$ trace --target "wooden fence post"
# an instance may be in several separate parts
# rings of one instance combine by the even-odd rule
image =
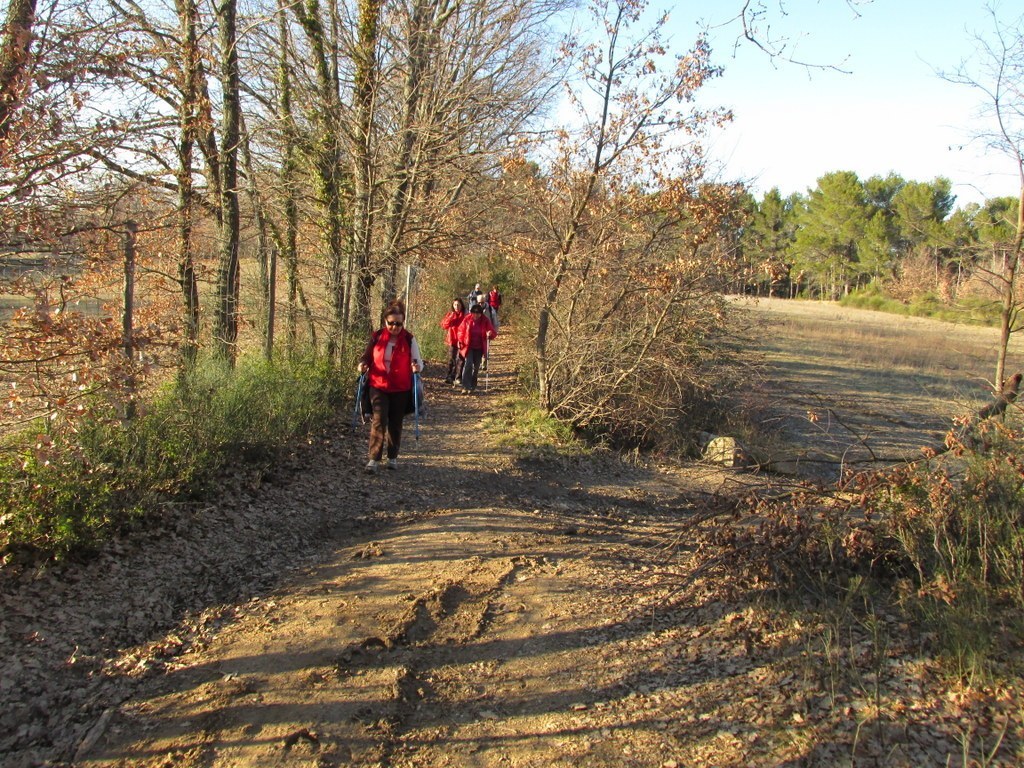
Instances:
[[[124,263],[124,282],[123,299],[124,305],[122,322],[123,332],[122,342],[125,355],[130,361],[133,356],[133,323],[135,268],[135,253],[137,226],[136,221],[128,220],[125,225],[124,247],[123,251]]]

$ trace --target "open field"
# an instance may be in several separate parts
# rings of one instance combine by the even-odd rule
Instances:
[[[754,447],[755,457],[779,469],[833,478],[841,468],[866,468],[879,459],[894,461],[921,459],[921,448],[938,445],[956,417],[971,414],[990,400],[998,340],[998,330],[842,307],[832,303],[760,299],[756,301],[736,300],[750,311],[751,352],[763,365],[763,373],[748,396],[766,441]],[[1014,338],[1006,372],[1010,375],[1024,366],[1024,343]]]

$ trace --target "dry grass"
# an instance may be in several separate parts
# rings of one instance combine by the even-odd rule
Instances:
[[[747,305],[778,331],[764,337],[766,350],[785,355],[797,341],[816,357],[831,358],[854,365],[902,371],[909,375],[925,374],[956,379],[966,377],[983,386],[994,371],[999,332],[995,329],[843,307],[832,303],[773,300],[763,300]],[[1024,343],[1013,344],[1013,360],[1018,366],[1024,363]]]
[[[998,344],[998,330],[842,307],[829,303],[761,299],[756,302],[737,300],[749,313],[752,357],[763,363],[765,375],[747,402],[762,427],[754,455],[777,468],[795,469],[796,462],[816,475],[831,477],[840,469],[870,465],[878,459],[894,461],[920,459],[922,447],[938,445],[955,418],[972,413],[989,400]],[[1024,343],[1015,338],[1007,370],[1016,372],[1024,363]]]

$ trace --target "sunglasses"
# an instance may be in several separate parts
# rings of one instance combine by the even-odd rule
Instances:
[[[403,326],[404,323],[400,321],[386,321],[386,325],[389,327],[395,327],[399,328]]]

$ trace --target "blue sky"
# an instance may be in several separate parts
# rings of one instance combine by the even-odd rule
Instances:
[[[894,172],[911,181],[929,181],[941,175],[951,179],[958,205],[1004,195],[1016,195],[1020,186],[1013,162],[969,139],[978,131],[981,92],[942,80],[935,70],[951,70],[975,52],[975,34],[989,34],[994,23],[980,0],[764,0],[776,34],[788,36],[796,59],[839,66],[850,74],[774,62],[747,42],[733,47],[739,30],[735,23],[720,26],[739,11],[741,0],[681,0],[671,12],[670,33],[677,53],[692,40],[702,20],[710,23],[714,62],[725,68],[725,74],[702,91],[701,103],[723,105],[734,110],[735,122],[711,141],[711,158],[722,167],[722,178],[749,180],[757,197],[775,185],[785,194],[808,191],[822,174],[852,169],[862,178]],[[1003,22],[1017,18],[1023,9],[1015,0],[1001,0],[995,7]],[[780,1],[787,13],[779,13]]]

